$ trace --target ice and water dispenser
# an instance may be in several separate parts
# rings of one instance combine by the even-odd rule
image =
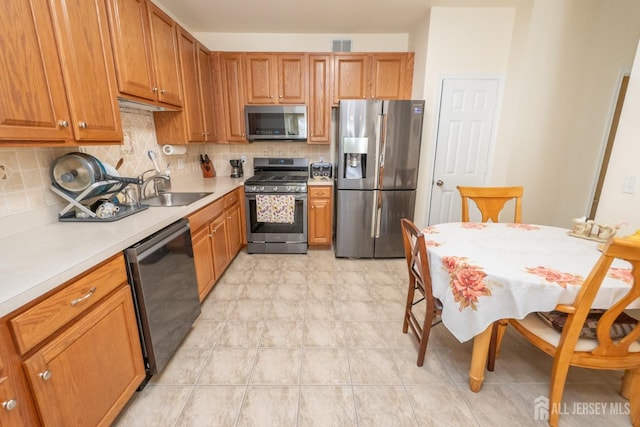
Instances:
[[[343,178],[350,179],[361,179],[366,178],[366,163],[368,142],[368,138],[364,137],[345,137],[343,140],[343,147],[344,165]]]

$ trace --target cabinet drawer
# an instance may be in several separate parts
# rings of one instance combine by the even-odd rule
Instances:
[[[70,321],[83,313],[106,295],[127,281],[126,268],[122,253],[91,272],[73,281],[67,286],[47,298],[26,311],[10,320],[10,324],[15,336],[17,346],[22,355]]]
[[[227,208],[238,202],[240,198],[239,193],[240,193],[238,189],[237,189],[233,191],[224,196],[224,204],[225,208]]]
[[[332,191],[332,187],[328,186],[322,186],[318,187],[314,186],[309,186],[308,189],[309,197],[316,198],[330,198],[331,196]]]
[[[203,226],[209,223],[216,217],[222,213],[224,209],[224,201],[222,198],[217,200],[189,216],[189,221],[192,235]]]

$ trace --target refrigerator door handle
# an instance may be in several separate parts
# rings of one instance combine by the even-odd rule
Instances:
[[[375,238],[380,238],[381,223],[382,213],[382,194],[378,194],[377,201],[376,206],[377,204],[376,215],[375,219],[376,227]],[[380,192],[375,192],[378,193]]]
[[[376,226],[377,222],[378,200],[379,196],[378,191],[374,190],[373,193],[372,213],[371,222],[371,238],[376,238]]]
[[[381,181],[380,176],[380,166],[379,162],[380,158],[380,148],[382,136],[381,131],[382,126],[383,114],[378,114],[376,117],[376,129],[375,150],[375,154],[374,161],[376,162],[374,176],[375,188],[379,188],[379,185]]]
[[[382,114],[379,123],[378,127],[380,130],[380,152],[377,157],[378,159],[377,188],[381,190],[383,187],[383,181],[385,161],[386,143],[386,136],[387,122],[388,114]]]

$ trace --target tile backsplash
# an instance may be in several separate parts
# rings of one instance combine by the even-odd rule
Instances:
[[[200,173],[199,154],[208,154],[212,161],[218,176],[229,176],[231,171],[229,160],[239,158],[243,155],[248,158],[244,168],[246,177],[252,175],[253,157],[307,157],[310,161],[331,160],[332,146],[326,145],[315,146],[304,143],[258,143],[233,145],[223,144],[192,144],[187,146],[187,151],[184,155],[166,156],[157,142],[152,112],[125,107],[120,107],[124,134],[124,145],[89,146],[58,148],[0,148],[0,220],[16,215],[20,215],[41,209],[54,212],[66,204],[62,199],[50,190],[50,165],[54,159],[72,151],[83,151],[93,155],[102,161],[115,166],[119,159],[123,159],[122,165],[118,171],[121,176],[135,176],[154,167],[146,152],[155,150],[160,168],[165,168],[168,164],[172,176]],[[57,215],[47,213],[42,224],[31,224],[35,227],[57,221]]]

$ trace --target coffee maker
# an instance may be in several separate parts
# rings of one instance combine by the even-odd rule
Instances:
[[[231,169],[231,173],[230,177],[235,178],[243,177],[243,171],[242,160],[238,159],[232,159],[231,161],[230,159]]]

